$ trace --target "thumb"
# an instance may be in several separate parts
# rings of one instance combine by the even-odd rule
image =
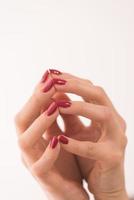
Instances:
[[[52,168],[54,164],[57,159],[60,152],[60,145],[58,141],[58,138],[55,136],[54,136],[48,145],[45,151],[39,160],[34,163],[31,168],[31,170],[33,174],[34,175],[38,177],[42,177],[43,176]]]

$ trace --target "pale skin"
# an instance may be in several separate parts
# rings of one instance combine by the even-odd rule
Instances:
[[[125,133],[126,129],[126,125],[124,120],[117,112],[104,90],[100,87],[93,85],[89,80],[85,80],[66,73],[60,74],[49,74],[47,81],[45,83],[39,82],[35,88],[34,92],[28,101],[17,115],[15,119],[16,123],[19,144],[22,154],[23,161],[25,165],[40,184],[44,191],[48,195],[48,199],[63,200],[73,200],[77,199],[84,200],[90,199],[82,184],[83,177],[87,181],[89,190],[94,196],[95,200],[128,200],[128,198],[125,186],[124,173],[124,157],[127,140]],[[47,114],[48,107],[55,101],[61,101],[63,99],[72,103],[69,107],[65,108],[59,106],[54,113],[49,116]],[[58,78],[65,80],[66,84],[62,85],[54,84],[49,91],[43,93],[42,88],[51,80]],[[52,148],[50,139],[55,135],[59,139],[61,134],[64,134],[69,143],[64,144],[59,140],[55,148]],[[82,97],[84,101],[71,101],[65,93],[72,93]],[[65,126],[65,132],[61,131],[56,121],[59,114],[62,116]],[[87,127],[79,120],[78,116],[83,116],[91,120],[91,125]]]

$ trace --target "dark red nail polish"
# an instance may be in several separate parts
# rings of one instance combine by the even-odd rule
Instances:
[[[54,83],[52,79],[48,81],[44,87],[42,91],[44,92],[44,93],[49,91],[52,87],[53,87]]]
[[[65,85],[67,81],[63,79],[53,79],[53,83],[56,84],[61,85]]]
[[[49,107],[46,112],[48,116],[52,115],[57,109],[58,107],[56,103],[54,101]]]
[[[59,138],[59,141],[64,144],[68,144],[69,140],[64,136],[62,134]]]
[[[49,69],[50,73],[57,75],[61,75],[62,74],[59,70],[53,69]]]
[[[58,142],[58,138],[55,136],[54,136],[51,141],[50,143],[50,147],[53,149],[57,146]]]
[[[71,102],[69,101],[61,100],[63,101],[58,101],[56,102],[58,107],[61,107],[66,108],[71,106]]]
[[[47,79],[49,75],[49,71],[47,70],[42,77],[41,82],[44,83]]]

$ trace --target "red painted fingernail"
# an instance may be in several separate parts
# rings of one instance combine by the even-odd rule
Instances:
[[[47,116],[49,116],[53,114],[57,109],[58,107],[56,103],[54,101],[49,107],[46,112],[47,114]]]
[[[68,144],[69,140],[64,136],[62,134],[59,138],[59,141],[64,144]]]
[[[71,106],[71,102],[69,101],[61,100],[63,101],[58,101],[56,102],[58,107],[61,107],[66,108]]]
[[[54,83],[52,79],[48,81],[44,87],[42,91],[42,92],[46,93],[47,92],[53,87]]]
[[[61,75],[62,74],[59,70],[53,69],[49,69],[50,73],[57,75]]]
[[[67,81],[63,79],[53,79],[53,83],[56,84],[61,85],[65,85]]]
[[[53,149],[57,146],[58,142],[58,138],[55,136],[54,136],[51,141],[50,143],[50,147]]]
[[[47,70],[42,77],[41,82],[44,83],[47,79],[49,75],[49,71]]]

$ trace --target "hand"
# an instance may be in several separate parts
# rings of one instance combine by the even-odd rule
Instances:
[[[15,119],[18,136],[18,140],[20,148],[21,148],[22,158],[25,165],[37,180],[43,189],[48,195],[49,199],[68,200],[74,200],[76,199],[87,200],[88,196],[82,186],[82,178],[74,156],[63,149],[60,152],[60,145],[56,136],[62,134],[62,132],[58,126],[56,122],[57,117],[59,113],[57,106],[52,100],[51,98],[55,93],[55,89],[52,83],[52,77],[46,73],[42,80],[36,87],[34,92],[32,96],[19,113],[17,114]],[[46,81],[46,74],[48,79]]]
[[[66,132],[66,135],[72,137],[72,138],[60,136],[59,139],[62,143],[62,147],[69,152],[78,155],[78,160],[84,177],[87,179],[90,191],[93,193],[96,199],[108,199],[127,199],[124,178],[124,156],[125,148],[127,143],[127,139],[125,135],[126,126],[125,122],[121,116],[117,112],[112,104],[110,100],[102,88],[95,86],[89,81],[81,79],[65,73],[60,74],[60,78],[66,82],[66,84],[62,86],[55,85],[57,92],[66,93],[73,93],[83,97],[86,102],[71,102],[69,107],[65,107],[64,105],[68,104],[68,101],[58,101],[59,110],[61,114],[80,115],[88,118],[93,121],[90,127],[83,127],[80,122],[76,123],[72,128],[71,124],[74,124],[72,120],[68,121],[68,126],[70,126],[70,132]],[[53,75],[54,80],[58,75]],[[81,140],[88,140],[90,141],[78,141]]]

